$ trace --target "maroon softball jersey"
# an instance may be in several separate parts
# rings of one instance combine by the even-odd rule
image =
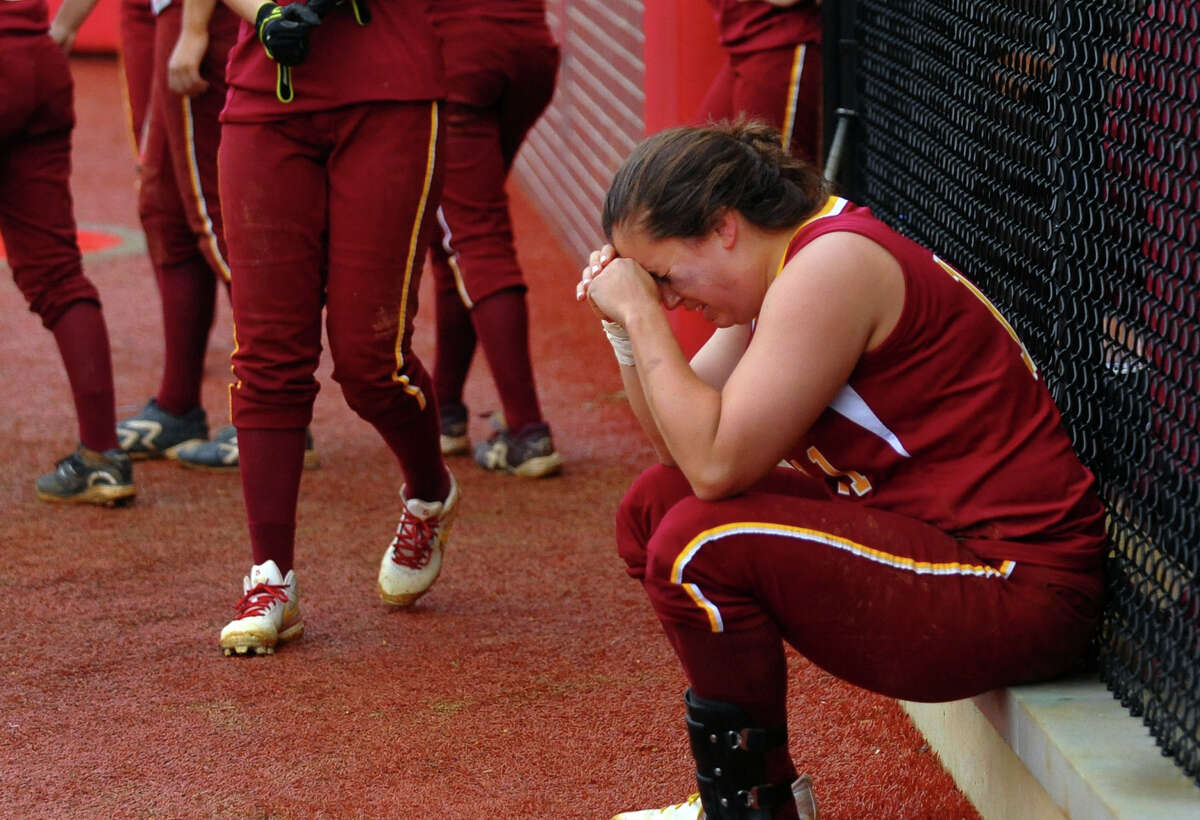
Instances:
[[[3,0],[0,4],[0,36],[11,34],[39,34],[48,31],[48,7],[45,0]]]
[[[983,556],[998,562],[1016,560],[1066,568],[1093,568],[1099,564],[1104,540],[1099,525],[1103,511],[1093,492],[1093,476],[1078,462],[1038,368],[1007,321],[976,287],[952,266],[843,199],[832,198],[824,214],[802,226],[789,245],[788,259],[817,237],[838,231],[860,234],[883,246],[900,264],[905,279],[905,305],[896,328],[879,347],[862,355],[847,384],[788,457],[795,466],[825,479],[833,491],[847,499],[919,519],[955,536],[1009,542],[999,554]]]
[[[718,40],[725,49],[732,53],[759,51],[804,43],[815,43],[821,41],[822,19],[819,5],[811,0],[804,0],[790,7],[778,7],[762,0],[710,0],[718,27]]]
[[[440,3],[430,14],[442,45],[447,87],[446,133],[446,176],[439,216],[441,234],[434,248],[433,271],[441,289],[455,289],[468,309],[501,289],[526,286],[515,255],[505,184],[511,165],[525,137],[552,99],[560,54],[546,25],[542,2],[505,3],[492,1],[483,3]]]
[[[369,25],[359,25],[347,6],[336,8],[311,35],[309,56],[291,71],[295,99],[286,105],[276,98],[277,64],[267,57],[252,24],[243,20],[238,41],[230,54],[226,78],[230,88],[222,122],[259,122],[366,102],[435,100],[445,96],[441,58],[425,12],[425,4],[411,0],[371,1]]]
[[[958,271],[841,198],[831,198],[823,211],[797,230],[783,262],[819,236],[840,230],[860,234],[883,246],[900,264],[905,279],[905,304],[897,326],[879,347],[863,355],[845,386],[788,456],[795,468],[778,467],[742,495],[717,501],[697,500],[679,469],[659,465],[644,472],[623,500],[617,519],[618,548],[631,576],[641,580],[695,690],[702,696],[742,704],[767,725],[783,717],[786,687],[782,640],[828,671],[854,684],[895,697],[937,702],[1064,673],[1079,661],[1098,622],[1102,598],[1103,515],[1090,474],[1075,457],[1050,396],[1027,352],[998,311]]]

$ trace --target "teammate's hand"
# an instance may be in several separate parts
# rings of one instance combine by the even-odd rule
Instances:
[[[184,96],[193,97],[203,93],[209,87],[209,83],[200,76],[200,66],[208,47],[209,37],[206,29],[194,31],[184,28],[181,32],[168,60],[168,86],[172,92]]]
[[[268,0],[261,5],[256,16],[255,29],[269,57],[283,66],[296,66],[303,62],[309,52],[309,37],[312,28],[321,25],[320,17],[303,3],[294,2],[282,7]]]
[[[64,53],[69,55],[72,49],[78,31],[71,29],[56,20],[49,25],[48,35],[52,40]]]

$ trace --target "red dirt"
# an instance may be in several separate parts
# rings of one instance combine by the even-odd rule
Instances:
[[[217,647],[217,633],[232,612],[249,559],[238,478],[185,471],[171,462],[137,465],[138,501],[119,511],[52,506],[35,500],[31,482],[74,446],[75,429],[68,388],[52,341],[12,286],[0,290],[3,444],[0,604],[3,715],[0,725],[0,803],[6,816],[188,817],[607,818],[617,811],[676,802],[694,789],[682,723],[683,677],[638,586],[624,575],[612,543],[613,513],[624,488],[651,456],[622,401],[609,346],[572,294],[580,260],[568,258],[526,199],[514,191],[519,253],[531,281],[533,347],[545,412],[567,464],[563,477],[536,482],[484,474],[466,459],[453,461],[464,499],[441,579],[412,612],[391,612],[376,598],[374,572],[397,519],[399,472],[374,432],[346,408],[324,362],[313,428],[324,466],[303,476],[296,557],[308,630],[302,640],[267,658],[224,658]],[[978,818],[895,702],[841,683],[792,654],[791,729],[798,766],[813,774],[824,818]],[[91,231],[137,229],[133,173],[113,60],[78,59],[75,194],[78,220]],[[134,247],[86,257],[87,270],[101,290],[112,340],[120,415],[136,409],[156,389],[162,356],[158,300],[147,261]],[[222,424],[232,325],[223,299],[210,350],[204,395],[212,424]],[[475,414],[499,407],[482,360],[468,385],[468,403]],[[420,321],[418,350],[430,353],[430,319]],[[472,433],[486,435],[485,421],[475,417]]]

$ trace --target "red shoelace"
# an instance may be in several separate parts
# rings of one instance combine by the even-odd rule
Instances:
[[[415,570],[421,569],[428,564],[432,554],[432,547],[437,534],[437,522],[422,520],[406,510],[402,514],[392,546],[393,552],[392,560],[397,564]]]
[[[248,591],[239,601],[236,606],[238,614],[235,620],[255,616],[266,615],[270,606],[275,603],[286,603],[289,599],[286,585],[275,585],[263,583],[259,583]]]

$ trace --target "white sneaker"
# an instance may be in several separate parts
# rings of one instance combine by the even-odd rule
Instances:
[[[706,820],[699,793],[693,793],[684,802],[658,809],[628,812],[615,815],[611,820]],[[792,791],[797,807],[800,820],[818,820],[817,808],[810,777],[806,774],[798,777],[792,784]]]
[[[611,820],[703,820],[705,814],[702,807],[699,793],[693,793],[684,802],[657,809],[626,812],[615,815]]]
[[[450,474],[450,490],[445,501],[433,502],[406,498],[403,487],[400,492],[404,507],[395,537],[382,558],[378,578],[379,595],[385,603],[395,606],[409,606],[428,590],[440,573],[443,551],[448,540],[453,518],[457,510],[459,491],[454,477]]]
[[[301,637],[304,627],[299,607],[298,588],[294,570],[290,570],[285,579],[273,559],[253,567],[250,573],[243,581],[243,596],[236,605],[238,615],[221,630],[220,644],[226,656],[233,654],[272,654],[277,645]]]

